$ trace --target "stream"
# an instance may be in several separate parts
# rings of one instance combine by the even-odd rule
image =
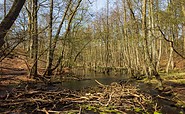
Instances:
[[[130,83],[139,88],[141,92],[147,93],[151,95],[154,99],[157,104],[157,105],[162,107],[161,111],[164,113],[169,114],[174,114],[178,112],[183,113],[185,112],[185,108],[183,107],[176,106],[176,102],[173,101],[173,95],[168,95],[163,92],[156,89],[155,88],[155,87],[149,84],[142,83],[137,81],[132,81],[128,83]],[[87,75],[84,80],[72,80],[64,82],[62,82],[62,87],[67,88],[73,90],[81,90],[85,88],[98,86],[98,83],[94,80],[96,80],[102,84],[107,85],[111,84],[113,82],[119,82],[123,81],[124,82],[122,83],[127,82],[128,78],[126,75],[109,75],[101,74],[98,74],[94,75]],[[158,96],[162,96],[163,97],[158,97]]]
[[[123,80],[127,80],[125,79],[129,78],[123,75],[111,75],[99,74],[96,74],[92,75],[88,75],[83,78],[85,79],[79,80],[71,80],[62,82],[62,86],[69,89],[74,90],[80,90],[85,88],[90,87],[98,86],[98,83],[94,80],[96,80],[102,84],[104,85],[108,85],[112,83],[113,82],[119,82]]]
[[[45,84],[41,83],[34,84],[30,83],[23,83],[23,84],[16,87],[18,85],[9,85],[8,88],[4,88],[5,91],[0,91],[0,97],[1,97],[5,96],[5,98],[8,90],[10,92],[7,93],[13,94],[14,94],[14,91],[16,91],[15,87],[18,89],[22,88],[22,90],[28,89],[32,90],[33,88],[37,90],[44,90],[48,91],[57,89],[59,87],[63,88],[67,88],[71,90],[81,90],[92,87],[99,86],[99,84],[94,80],[96,80],[102,84],[104,85],[108,85],[112,83],[113,82],[118,82],[118,83],[122,82],[122,84],[126,83],[127,82],[140,89],[138,89],[138,90],[143,93],[146,93],[151,95],[153,100],[156,104],[156,107],[161,107],[160,111],[164,114],[174,114],[178,113],[180,114],[185,112],[185,108],[182,106],[177,106],[176,103],[178,103],[173,100],[174,96],[173,94],[171,95],[167,94],[167,92],[157,90],[152,84],[148,84],[140,82],[141,81],[133,80],[128,82],[128,78],[126,74],[121,74],[113,75],[115,74],[106,75],[102,73],[91,73],[93,74],[88,74],[82,75],[78,74],[79,78],[81,75],[82,79],[83,80],[70,80],[57,83],[53,85],[47,86]]]

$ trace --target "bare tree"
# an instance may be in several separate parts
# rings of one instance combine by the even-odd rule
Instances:
[[[5,17],[0,24],[0,50],[4,44],[5,43],[4,38],[6,35],[8,31],[11,27],[18,16],[26,0],[14,0],[13,4],[7,15]],[[2,56],[1,53],[0,56]]]
[[[52,52],[53,53],[52,49],[53,51],[52,46],[52,32],[53,28],[52,30],[53,24],[53,0],[50,0],[50,13],[49,17],[50,15],[49,22],[49,33],[48,31],[49,37],[49,47],[48,56],[47,69],[48,75],[51,75],[52,73],[51,69],[53,57],[53,56]]]
[[[33,41],[33,48],[32,46],[33,54],[33,59],[34,61],[33,66],[31,70],[30,75],[36,77],[37,75],[37,71],[38,59],[37,55],[38,57],[38,21],[37,23],[38,19],[37,21],[38,16],[37,18],[38,8],[38,1],[36,0],[31,1],[34,3],[32,5],[33,9],[33,16],[32,14],[33,18],[32,16],[33,28],[32,27],[33,31],[32,35]]]
[[[6,15],[7,6],[6,8],[6,0],[4,0],[4,19]]]
[[[160,87],[162,84],[162,80],[158,72],[157,71],[156,67],[155,66],[149,53],[149,48],[147,34],[146,14],[147,0],[143,0],[142,5],[143,5],[142,10],[142,36],[144,40],[144,46],[145,58],[145,62],[146,66],[145,68],[147,75],[149,75],[153,74],[159,82]]]
[[[72,2],[72,0],[70,0],[68,3],[63,16],[59,26],[57,30],[57,32],[53,40],[53,42],[51,46],[50,48],[49,46],[49,52],[48,57],[49,57],[47,65],[47,67],[46,71],[44,75],[47,73],[49,75],[51,75],[53,70],[52,69],[53,62],[55,49],[58,41],[60,32],[62,28],[64,22],[67,15],[67,13],[69,9]],[[52,16],[51,12],[52,8],[50,8],[50,20],[51,18],[51,14]],[[50,7],[52,7],[51,5]]]

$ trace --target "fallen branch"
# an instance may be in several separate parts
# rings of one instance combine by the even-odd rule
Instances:
[[[105,85],[96,80],[95,81],[96,83],[103,87],[105,86]]]

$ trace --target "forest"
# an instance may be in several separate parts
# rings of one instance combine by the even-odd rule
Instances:
[[[15,114],[23,113],[44,114],[146,114],[185,114],[185,10],[185,0],[0,0],[0,113]]]

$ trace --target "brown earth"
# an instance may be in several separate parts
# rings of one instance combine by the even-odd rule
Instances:
[[[22,60],[16,57],[17,58],[10,59],[12,58],[5,58],[0,64],[0,85],[16,84],[21,82],[22,81],[27,81],[31,80],[27,78],[28,70],[26,63]]]
[[[32,82],[35,82],[36,80],[28,78],[28,66],[24,60],[20,58],[14,57],[16,58],[7,58],[3,60],[0,64],[0,98],[1,96],[3,97],[8,92],[6,91],[12,92],[14,91],[14,87],[10,87],[9,85],[16,84]],[[171,90],[170,91],[177,96],[174,98],[178,100],[179,104],[185,106],[185,95],[184,97],[185,90],[185,75],[184,73],[181,77],[181,80],[184,81],[183,83],[174,82],[174,78],[176,80],[178,80],[176,76],[171,76],[168,81],[168,79],[165,80],[165,85],[166,87],[170,87]],[[184,72],[185,70],[185,60],[179,57],[175,57],[177,58],[174,58],[175,67],[175,71],[179,72]],[[163,59],[161,61],[161,68],[165,68],[167,60]]]

